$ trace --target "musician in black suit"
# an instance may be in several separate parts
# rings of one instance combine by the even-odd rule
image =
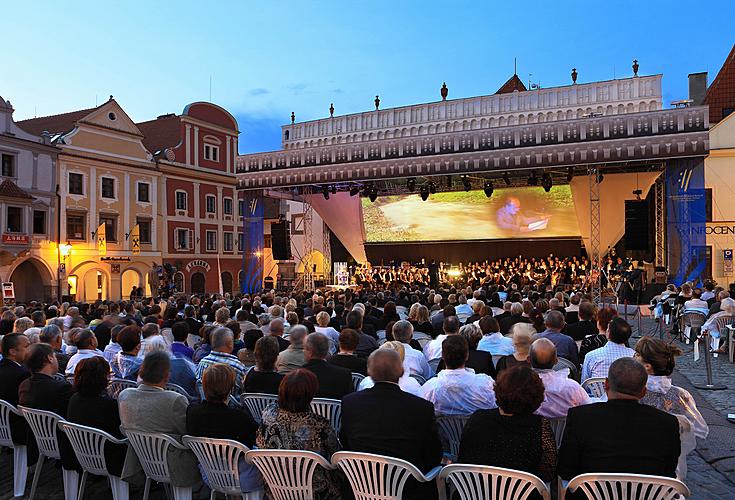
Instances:
[[[2,339],[2,350],[3,358],[0,362],[0,398],[15,406],[18,406],[18,393],[20,384],[32,375],[23,363],[27,357],[30,343],[25,334],[6,334]],[[11,430],[13,442],[26,445],[28,428],[24,419],[12,413],[10,417]]]
[[[312,333],[307,336],[304,345],[304,355],[305,363],[302,368],[308,369],[317,376],[319,386],[315,397],[323,398],[340,399],[347,394],[353,391],[352,379],[350,370],[327,362],[326,359],[329,353],[330,341],[326,336],[320,333]]]
[[[442,447],[438,434],[434,416],[434,407],[430,402],[402,391],[397,383],[403,372],[402,362],[396,351],[381,349],[372,354],[368,361],[368,372],[375,383],[374,387],[344,396],[342,403],[342,425],[340,433],[340,440],[344,450],[377,454],[402,459],[410,462],[425,473],[441,463]],[[437,497],[436,485],[431,481],[421,485],[411,478],[405,486],[403,499],[428,499]]]
[[[558,475],[567,481],[580,474],[589,473],[621,473],[644,474],[674,477],[681,448],[680,444],[678,419],[674,416],[639,402],[646,392],[647,374],[642,364],[632,358],[617,359],[610,367],[605,386],[609,401],[570,408],[567,416],[565,432],[559,454]]]

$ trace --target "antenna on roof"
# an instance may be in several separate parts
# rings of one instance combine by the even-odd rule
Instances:
[[[514,57],[514,75],[517,75],[517,59],[518,58]]]

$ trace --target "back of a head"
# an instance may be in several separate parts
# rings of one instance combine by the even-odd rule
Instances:
[[[95,356],[83,359],[76,365],[74,376],[74,389],[83,396],[93,397],[101,395],[108,385],[109,381],[110,366],[104,358],[99,356]]]
[[[398,341],[387,341],[380,346],[379,349],[385,349],[392,350],[398,353],[402,363],[405,358],[405,349],[402,343]]]
[[[231,330],[225,327],[217,327],[210,335],[210,343],[213,351],[224,352],[231,352],[234,340],[234,336]]]
[[[40,338],[41,342],[51,344],[59,337],[62,335],[61,329],[55,325],[48,325],[41,329]]]
[[[476,325],[472,323],[461,326],[459,332],[460,335],[467,340],[468,344],[470,350],[475,350],[483,336],[481,329]]]
[[[341,350],[348,352],[353,352],[357,347],[359,343],[359,336],[358,332],[350,328],[345,328],[340,331],[339,337],[339,345]]]
[[[144,359],[140,369],[139,375],[144,384],[158,385],[167,381],[169,376],[171,363],[169,355],[161,351],[152,351],[147,354]]]
[[[123,352],[129,353],[134,351],[135,348],[140,345],[141,339],[140,328],[136,325],[130,325],[123,328],[117,335],[117,341]]]
[[[413,335],[413,326],[409,321],[405,320],[399,320],[393,324],[392,330],[393,338],[398,341],[404,343],[409,343]]]
[[[359,331],[362,329],[363,316],[359,311],[353,310],[348,313],[346,320],[346,326],[351,329]]]
[[[297,325],[290,328],[288,340],[291,342],[289,343],[298,345],[303,343],[305,338],[308,334],[308,329],[303,325]]]
[[[372,352],[368,359],[368,373],[375,383],[382,382],[389,382],[398,383],[398,381],[403,374],[403,364],[398,352],[391,349],[379,349]]]
[[[556,348],[553,342],[545,338],[540,338],[531,343],[530,354],[530,358],[533,368],[540,369],[552,369],[558,360]]]
[[[619,344],[626,344],[632,333],[631,327],[623,318],[617,317],[611,320],[608,329],[608,337],[610,341]]]
[[[266,336],[258,339],[255,344],[254,353],[257,367],[259,371],[271,371],[274,369],[280,350],[278,340],[274,337]]]
[[[243,338],[242,338],[245,348],[251,351],[255,349],[256,342],[264,336],[262,330],[258,329],[252,329],[247,331],[243,334]]]
[[[626,357],[622,357],[613,362],[610,366],[607,379],[610,391],[637,399],[643,398],[645,392],[648,375],[643,365],[633,358]]]
[[[510,314],[516,316],[520,316],[524,313],[524,309],[522,304],[518,302],[514,302],[511,307]]]
[[[494,388],[497,405],[506,413],[513,415],[529,415],[535,412],[543,402],[545,389],[539,375],[526,365],[517,365],[499,372]]]
[[[560,311],[556,310],[550,310],[545,313],[544,320],[545,325],[548,329],[555,330],[561,330],[564,326],[564,315]]]
[[[640,359],[641,363],[650,365],[654,376],[670,376],[674,370],[676,357],[681,355],[682,351],[675,345],[653,337],[648,336],[644,336],[635,344],[635,350]]]
[[[228,401],[231,392],[235,384],[236,377],[234,369],[228,365],[223,363],[215,363],[205,369],[202,376],[202,388],[207,402],[214,403],[220,403]]]
[[[519,352],[529,353],[529,351],[533,336],[537,333],[532,324],[526,323],[517,323],[512,326],[510,331],[514,347]]]
[[[26,357],[25,364],[29,370],[34,373],[38,372],[51,362],[49,359],[55,357],[54,352],[50,345],[43,343],[36,343],[30,346],[28,356]]]
[[[445,334],[450,335],[455,334],[459,332],[460,324],[458,317],[455,315],[451,316],[445,316],[442,327]]]
[[[282,335],[284,331],[284,321],[280,318],[273,318],[269,324],[269,330],[272,335]]]
[[[479,326],[483,334],[484,335],[499,332],[500,328],[497,320],[491,316],[483,316],[479,321]]]
[[[459,335],[449,335],[442,343],[442,357],[447,368],[450,369],[455,369],[462,368],[465,364],[468,358],[469,352],[469,346],[467,340],[463,337]]]
[[[584,301],[579,304],[579,308],[578,315],[580,320],[587,321],[593,320],[595,316],[596,309],[594,303],[588,301]]]
[[[454,306],[452,305],[448,305],[443,308],[443,314],[444,318],[455,316],[456,316],[456,310]]]
[[[329,353],[330,341],[325,335],[318,333],[307,334],[305,342],[305,347],[310,354],[310,359],[326,359]]]
[[[185,342],[188,336],[189,332],[189,327],[187,323],[183,321],[178,321],[172,325],[171,329],[174,340],[178,342]]]
[[[318,380],[315,374],[306,369],[300,368],[287,374],[280,383],[278,395],[278,404],[281,409],[291,412],[298,413],[309,412],[311,402],[318,390]]]
[[[91,349],[95,344],[95,338],[94,334],[91,330],[87,329],[83,329],[74,335],[73,340],[74,345],[80,350],[85,349]]]
[[[152,323],[144,324],[141,330],[141,334],[144,339],[148,338],[154,335],[156,335],[160,332],[158,324]]]

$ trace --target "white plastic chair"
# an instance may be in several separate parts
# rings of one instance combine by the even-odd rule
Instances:
[[[431,336],[422,332],[416,332],[416,330],[413,334],[413,339],[415,339],[420,345],[422,349],[423,349],[425,345],[429,343],[432,339]]]
[[[556,444],[558,449],[560,448],[566,424],[566,417],[560,417],[558,418],[549,418],[550,425],[554,434]]]
[[[412,379],[413,377],[420,385],[424,385],[426,383],[426,379],[421,375],[416,373],[412,373],[409,375]]]
[[[466,423],[469,419],[469,416],[456,415],[458,416],[437,416],[436,420],[439,433],[442,438],[442,444],[446,443],[447,447],[444,451],[448,453],[449,457],[452,461],[456,461],[457,459],[462,432]]]
[[[439,365],[441,361],[441,358],[436,358],[438,359],[433,359],[428,361],[428,363],[433,373],[437,374],[437,370]]]
[[[357,373],[352,372],[354,373],[350,374],[352,375],[352,380],[354,391],[357,391],[360,383],[365,377],[364,375]]]
[[[109,396],[113,399],[117,400],[118,396],[124,389],[131,388],[137,388],[137,382],[130,380],[117,378],[113,378],[110,382],[107,388],[107,392]]]
[[[421,482],[429,482],[436,478],[443,467],[439,466],[434,468],[425,475],[419,469],[409,462],[400,459],[367,453],[349,452],[338,452],[332,455],[332,463],[340,468],[346,476],[355,495],[356,500],[400,500],[407,480],[412,477]]]
[[[165,385],[165,389],[182,395],[186,397],[190,402],[195,402],[199,399],[192,396],[182,387],[176,384],[169,383]]]
[[[4,400],[0,400],[0,446],[8,447],[13,449],[13,493],[15,497],[20,497],[24,496],[28,471],[27,460],[27,449],[26,445],[17,444],[13,442],[12,438],[10,422],[13,414],[22,418],[22,413],[11,404]]]
[[[238,496],[245,500],[261,500],[264,489],[248,492],[242,492],[240,486],[238,462],[241,456],[245,456],[250,450],[245,445],[233,440],[197,437],[186,435],[181,440],[192,450],[206,474],[211,490],[210,500],[214,500],[218,492],[227,495]]]
[[[562,495],[566,495],[567,490],[573,492],[580,488],[589,500],[610,500],[622,498],[627,498],[639,500],[672,500],[690,497],[691,493],[687,486],[680,481],[672,478],[648,475],[628,474],[599,473],[595,474],[584,474],[577,476],[570,481],[566,488],[562,488]]]
[[[735,358],[735,326],[729,325],[727,328],[728,351],[729,359],[730,363],[733,363]]]
[[[127,444],[127,439],[120,440],[101,430],[73,423],[61,421],[60,425],[67,435],[77,458],[83,470],[78,496],[79,500],[83,499],[87,476],[91,474],[108,477],[112,492],[113,500],[125,500],[129,498],[128,484],[119,477],[109,474],[104,452],[105,444]]]
[[[731,316],[721,316],[715,320],[715,325],[714,329],[719,333],[719,337],[711,336],[711,349],[715,351],[719,349],[719,344],[720,338],[724,338],[726,341],[729,340],[729,326],[735,323],[735,316]],[[713,357],[718,357],[718,353],[714,351]]]
[[[683,313],[680,319],[680,328],[684,337],[686,344],[689,344],[691,340],[691,329],[697,327],[703,326],[706,321],[706,318],[704,314],[699,312],[695,312],[690,310]]]
[[[318,454],[310,451],[298,451],[275,449],[269,450],[252,450],[246,453],[246,460],[257,467],[270,489],[270,496],[276,500],[314,499],[313,483],[313,476],[318,466],[331,471],[334,467],[325,458]]]
[[[532,474],[515,470],[489,466],[460,464],[452,464],[445,467],[439,475],[439,500],[446,500],[446,482],[449,481],[459,495],[461,500],[490,499],[502,499],[525,500],[535,491],[539,492],[544,500],[549,500],[551,496],[550,492],[543,480]]]
[[[341,401],[339,400],[324,398],[313,398],[311,404],[311,410],[315,413],[327,419],[335,431],[338,436],[341,428]]]
[[[593,377],[587,379],[583,381],[581,385],[591,397],[601,398],[605,393],[605,388],[604,386],[606,378],[602,377]]]
[[[169,447],[185,450],[189,448],[179,443],[173,438],[165,434],[141,432],[128,429],[122,429],[139,460],[146,476],[143,500],[148,500],[150,492],[150,482],[154,481],[166,485],[170,485],[175,500],[190,500],[192,496],[192,487],[178,487],[171,485],[168,461]]]
[[[269,404],[279,401],[277,395],[257,393],[243,393],[241,396],[241,404],[248,409],[253,418],[258,424],[262,423],[262,413]]]
[[[29,499],[34,498],[43,465],[45,458],[56,460],[61,460],[58,438],[59,423],[64,421],[60,416],[52,412],[19,406],[18,409],[25,418],[35,437],[39,453],[38,460],[36,464]],[[67,470],[62,467],[62,476],[64,487],[64,499],[69,500],[75,500],[78,492],[79,474],[73,470]]]

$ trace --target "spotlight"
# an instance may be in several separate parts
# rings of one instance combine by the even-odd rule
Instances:
[[[435,194],[437,190],[436,186],[434,182],[430,182],[428,185],[429,191],[431,194]]]
[[[472,188],[471,180],[467,176],[463,176],[462,180],[463,186],[465,191],[470,191]]]
[[[511,185],[511,180],[509,175],[506,171],[503,175],[503,179],[507,187]]]
[[[574,167],[569,166],[571,167],[568,168],[567,177],[567,181],[570,182],[571,182],[574,176]]]
[[[351,197],[358,195],[360,191],[360,187],[356,185],[351,187],[349,192]]]
[[[407,189],[411,192],[415,191],[416,185],[416,179],[415,177],[411,177],[407,179],[406,183]]]
[[[429,189],[427,186],[423,186],[420,190],[420,195],[422,200],[425,201],[428,199],[429,195],[430,194]]]
[[[333,184],[331,187],[331,193],[334,195],[338,194],[337,193],[337,189],[336,184]]]
[[[604,179],[604,176],[601,171],[598,171],[597,174],[597,183],[602,183]]]
[[[548,193],[551,189],[553,185],[553,181],[551,175],[547,172],[542,175],[542,179],[541,184],[545,191]]]
[[[535,171],[532,171],[527,181],[528,186],[537,186],[538,184],[538,179]]]
[[[488,198],[492,196],[494,190],[494,186],[492,181],[485,181],[483,189],[485,194]]]
[[[325,200],[329,200],[330,196],[329,189],[329,187],[325,185],[325,186],[322,187],[322,193],[324,197]]]
[[[373,187],[370,192],[369,194],[369,198],[371,202],[375,202],[378,196],[378,192],[377,188]]]

